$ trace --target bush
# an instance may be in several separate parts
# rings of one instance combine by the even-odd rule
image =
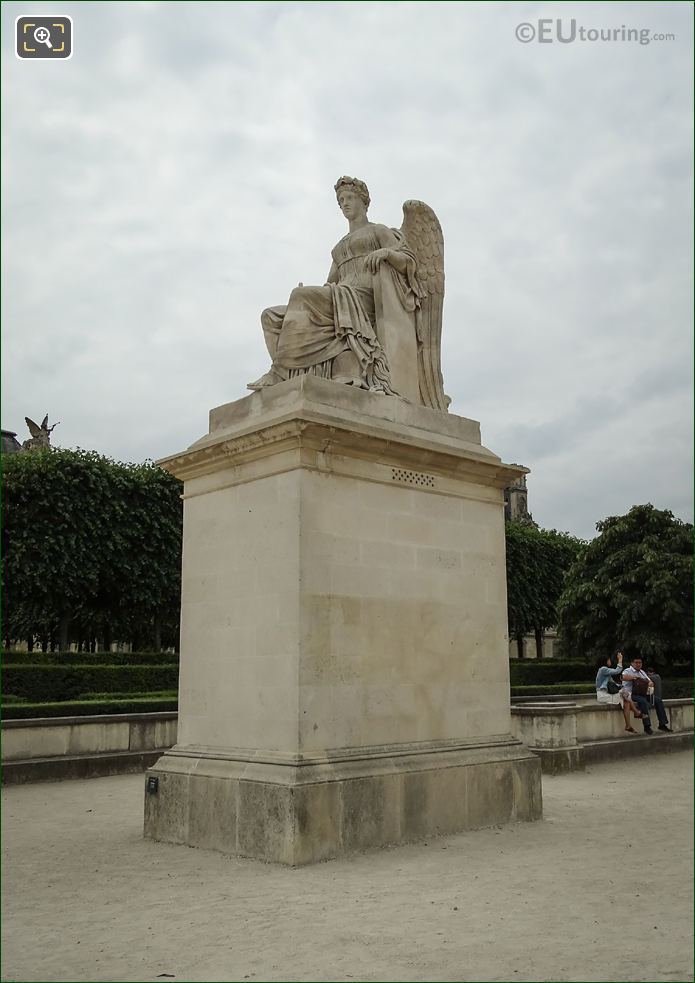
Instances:
[[[662,695],[664,699],[677,698],[693,698],[694,694],[693,680],[691,679],[669,677],[662,679]]]
[[[82,701],[119,700],[130,700],[138,698],[159,699],[172,699],[176,700],[178,697],[178,691],[173,690],[165,690],[149,692],[87,692],[80,694],[76,701],[80,702]]]
[[[2,575],[4,590],[3,639],[41,638],[67,648],[69,642],[105,638],[132,642],[135,647],[169,648],[177,637],[179,624],[182,515],[181,482],[151,462],[140,465],[118,463],[92,452],[55,449],[38,453],[4,455],[2,473]]]
[[[512,686],[560,684],[575,680],[593,682],[596,674],[595,664],[573,660],[526,660],[510,659],[510,680]],[[692,678],[692,671],[690,666],[686,664],[668,666],[668,678]]]
[[[588,694],[595,693],[595,684],[592,682],[573,682],[569,683],[559,683],[547,685],[523,685],[511,687],[511,697],[534,696],[543,696],[571,694]]]
[[[526,660],[510,659],[510,677],[512,686],[537,685],[545,685],[570,681],[587,681],[593,683],[597,671],[594,666],[584,661],[536,660]]]
[[[110,652],[106,651],[94,652],[21,652],[9,650],[2,650],[2,664],[20,665],[24,664],[79,665],[169,665],[178,663],[179,657],[178,653],[164,652]]]
[[[3,668],[3,690],[9,694],[24,697],[33,702],[76,700],[81,693],[90,691],[109,692],[146,692],[177,689],[178,681],[178,665],[52,665],[42,664],[9,664]]]
[[[597,524],[598,536],[589,543],[568,572],[562,596],[558,603],[558,631],[576,655],[592,657],[609,654],[619,647],[628,655],[637,655],[661,665],[683,661],[691,656],[693,645],[693,526],[675,518],[669,510],[657,510],[650,504],[633,507],[626,515],[610,517]]]
[[[4,720],[19,719],[31,719],[45,717],[58,717],[105,714],[146,713],[173,711],[179,709],[176,698],[155,698],[145,696],[121,700],[80,701],[15,704],[2,707],[2,716]]]

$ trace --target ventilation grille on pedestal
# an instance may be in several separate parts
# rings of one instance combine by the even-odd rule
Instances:
[[[398,482],[407,484],[433,488],[435,485],[435,479],[433,476],[408,470],[392,468],[392,480]]]

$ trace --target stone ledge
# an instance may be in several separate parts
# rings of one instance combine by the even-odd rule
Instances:
[[[313,407],[327,417],[343,420],[350,417],[374,418],[398,425],[457,438],[477,445],[481,444],[480,425],[478,421],[412,403],[401,397],[386,396],[309,375],[304,375],[252,393],[235,401],[213,408],[209,415],[209,434],[228,430],[255,429],[259,421],[268,416],[278,416],[294,410],[298,402]]]
[[[647,754],[676,752],[693,748],[693,731],[669,734],[656,731],[651,737],[641,735],[607,740],[580,742],[572,747],[549,748],[533,747],[529,748],[540,758],[542,773],[550,775],[584,770],[587,765]]]
[[[153,714],[140,714],[39,718],[3,722],[2,760],[6,764],[53,758],[82,758],[109,754],[150,752],[169,747],[176,741],[178,715],[174,712],[162,712]]]
[[[445,771],[468,765],[521,761],[529,759],[529,749],[509,735],[504,739],[493,739],[473,744],[432,742],[432,746],[414,750],[409,745],[394,746],[373,756],[371,748],[362,749],[362,753],[347,757],[339,755],[310,758],[300,763],[293,761],[291,756],[271,755],[260,751],[257,756],[247,752],[239,757],[228,751],[176,745],[160,759],[155,770],[159,773],[202,776],[268,784],[292,788],[353,780],[374,779],[388,776],[417,773],[437,769]]]
[[[425,755],[464,751],[468,752],[493,748],[521,747],[520,742],[509,733],[459,740],[455,739],[406,742],[392,744],[368,745],[324,749],[320,752],[286,752],[277,750],[244,748],[221,748],[202,745],[186,745],[179,743],[173,746],[170,753],[184,757],[211,758],[236,762],[290,766],[301,768],[324,765],[337,765],[349,762],[369,761],[375,759],[392,759]]]
[[[149,722],[157,722],[167,720],[177,719],[178,711],[160,711],[148,713],[105,714],[25,718],[2,720],[1,725],[2,730],[42,727],[69,726],[87,724],[97,724],[134,722],[138,723]]]
[[[20,759],[2,763],[2,784],[20,784],[33,782],[91,778],[142,772],[153,766],[167,749],[163,748],[155,750],[135,752],[129,751],[42,758]]]
[[[562,709],[574,708],[578,711],[585,712],[597,711],[602,712],[612,712],[619,709],[618,705],[598,703],[594,694],[575,694],[570,693],[562,695],[553,695],[529,697],[511,697],[511,709],[513,713],[533,713],[538,709],[543,709],[546,713],[558,712]],[[693,706],[694,700],[690,697],[667,698],[663,701],[666,708],[685,706]]]
[[[584,770],[585,765],[583,747],[576,745],[572,747],[558,748],[539,748],[535,747],[529,748],[540,758],[542,774],[563,774],[567,772]]]
[[[693,749],[694,731],[688,731],[670,734],[661,732],[655,730],[651,737],[642,735],[628,735],[624,738],[610,740],[581,742],[579,746],[581,750],[584,764],[592,764],[605,761],[645,754],[666,753]]]

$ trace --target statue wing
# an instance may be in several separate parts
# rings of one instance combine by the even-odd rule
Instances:
[[[42,431],[47,431],[48,429],[48,414],[46,414],[42,422],[41,427]]]
[[[27,417],[25,417],[25,421],[27,425],[30,432],[31,436],[35,438],[41,436],[42,432],[42,427],[39,427],[34,421]]]
[[[424,405],[446,412],[451,399],[444,393],[441,366],[441,340],[444,286],[444,244],[441,226],[433,210],[422,201],[408,200],[403,205],[404,220],[400,230],[416,257],[417,263],[416,275],[421,289],[421,305],[418,314],[418,335],[419,339],[418,368],[420,395]]]

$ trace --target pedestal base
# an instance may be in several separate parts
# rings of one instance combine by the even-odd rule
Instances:
[[[389,748],[359,749],[359,756],[351,758],[349,750],[330,758],[290,761],[288,755],[265,755],[234,759],[201,749],[173,748],[146,775],[158,779],[156,792],[145,790],[145,835],[154,839],[191,845],[293,866],[326,860],[361,850],[510,822],[539,819],[542,812],[539,759],[510,737],[478,744],[401,746]]]
[[[161,463],[184,481],[181,647],[178,743],[149,774],[158,786],[147,793],[145,835],[295,865],[326,859],[357,850],[475,827],[540,817],[540,762],[510,733],[509,680],[503,490],[525,470],[505,463],[481,444],[479,425],[474,421],[306,375],[211,411],[209,434],[182,453]]]

